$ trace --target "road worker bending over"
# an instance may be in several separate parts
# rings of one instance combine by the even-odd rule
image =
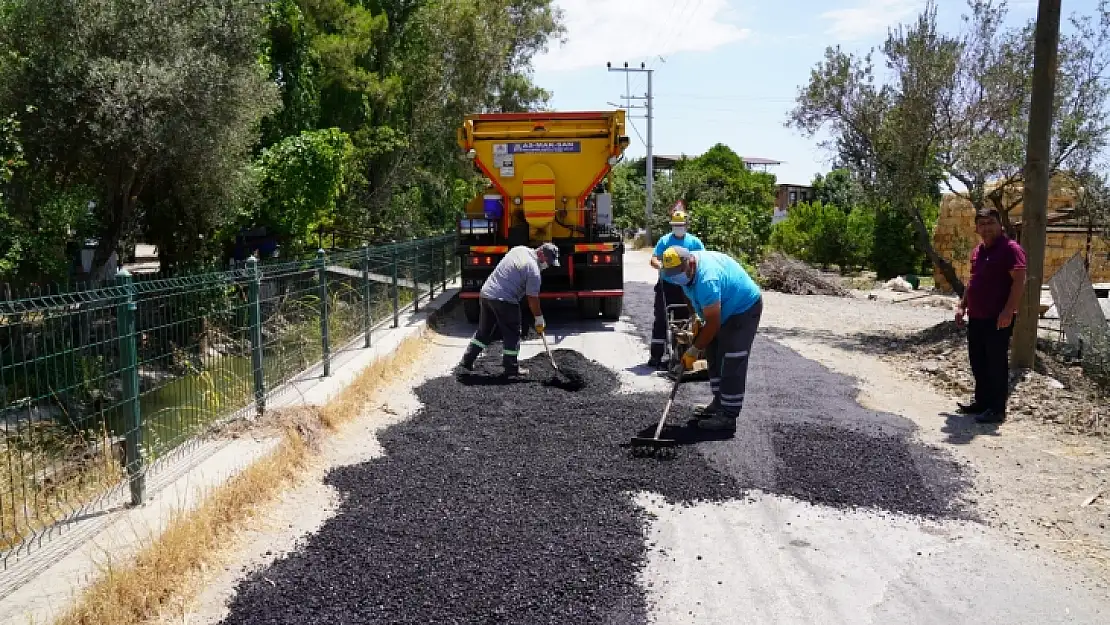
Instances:
[[[655,285],[654,308],[654,320],[651,337],[649,366],[655,368],[661,367],[667,341],[667,306],[685,303],[682,293],[682,289],[675,285],[660,279]],[[661,237],[658,241],[650,261],[653,268],[660,270],[664,251],[673,246],[679,246],[693,252],[706,249],[699,238],[687,232],[687,215],[683,210],[676,210],[669,221],[673,231]],[[676,319],[687,319],[690,311],[678,309],[674,312]]]
[[[545,329],[545,322],[540,309],[539,296],[541,285],[541,271],[550,266],[559,267],[559,250],[553,243],[545,243],[535,249],[524,246],[516,246],[507,253],[484,283],[480,293],[480,316],[477,330],[471,340],[460,364],[463,369],[472,370],[475,361],[482,351],[499,335],[503,343],[503,365],[505,374],[509,376],[525,375],[528,371],[519,369],[518,359],[521,330],[521,317],[520,302],[525,296],[534,319],[536,331],[542,334]]]
[[[681,357],[681,367],[688,372],[705,351],[711,389],[714,397],[710,404],[696,411],[696,426],[702,429],[734,431],[736,420],[743,406],[750,349],[759,326],[762,310],[762,297],[759,287],[738,262],[725,254],[712,251],[692,251],[673,245],[664,252],[662,260],[663,279],[682,288],[684,293],[700,320],[701,327],[692,346]]]

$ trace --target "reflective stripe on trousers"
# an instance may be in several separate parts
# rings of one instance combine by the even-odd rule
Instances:
[[[750,350],[760,322],[762,310],[762,297],[747,311],[727,318],[705,352],[710,374],[710,387],[721,408],[722,415],[734,418],[740,415],[743,407]]]
[[[480,297],[480,316],[477,330],[471,340],[464,358],[466,362],[472,363],[483,350],[499,335],[504,347],[503,352],[503,366],[516,368],[519,351],[521,322],[519,304]]]
[[[685,304],[685,297],[681,287],[659,280],[654,287],[654,317],[651,336],[650,353],[652,358],[660,358],[665,354],[667,337],[666,305]],[[689,317],[689,309],[679,309],[674,311],[676,319],[684,319]]]

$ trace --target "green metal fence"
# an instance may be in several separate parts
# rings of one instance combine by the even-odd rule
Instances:
[[[132,276],[122,270],[113,283],[65,291],[55,290],[0,300],[0,550],[6,569],[12,556],[32,547],[73,519],[110,505],[142,503],[146,497],[146,477],[151,468],[197,441],[199,435],[230,419],[261,413],[290,382],[310,369],[314,374],[331,375],[331,357],[341,350],[370,347],[371,329],[398,323],[400,312],[434,298],[459,273],[453,235],[389,245],[318,253],[315,258],[277,262],[246,261],[226,271],[176,277]]]

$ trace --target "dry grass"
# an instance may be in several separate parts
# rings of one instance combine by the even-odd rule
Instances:
[[[386,385],[397,381],[398,374],[405,371],[420,358],[427,348],[424,337],[417,337],[404,342],[386,358],[380,360],[360,374],[352,384],[326,404],[321,410],[320,418],[326,427],[334,429],[360,415],[362,411]]]
[[[123,467],[113,453],[107,436],[92,442],[49,421],[21,426],[14,432],[4,433],[0,455],[6,461],[0,462],[0,550],[14,549],[37,532],[76,514],[81,504],[102,493],[125,478]]]
[[[78,599],[75,605],[55,621],[55,625],[139,625],[155,618],[170,605],[189,602],[187,595],[200,590],[196,581],[216,564],[245,522],[303,476],[310,461],[316,454],[324,434],[359,416],[380,390],[420,357],[424,341],[423,337],[413,337],[366,369],[345,389],[322,408],[270,412],[259,426],[280,430],[283,438],[277,449],[216,489],[195,510],[175,516],[161,536],[139,551],[132,561],[122,566],[104,565],[99,578]]]

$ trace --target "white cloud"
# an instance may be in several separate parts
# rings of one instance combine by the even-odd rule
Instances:
[[[856,6],[823,12],[820,17],[830,23],[827,33],[841,41],[852,41],[885,34],[888,29],[916,13],[923,4],[921,0],[858,0]]]
[[[563,10],[567,31],[565,44],[553,42],[546,53],[535,58],[535,67],[542,71],[569,71],[588,67],[601,68],[608,62],[618,63],[687,51],[704,52],[747,38],[751,32],[734,24],[736,16],[726,0],[703,0],[696,2],[679,0],[558,0],[556,4]]]

